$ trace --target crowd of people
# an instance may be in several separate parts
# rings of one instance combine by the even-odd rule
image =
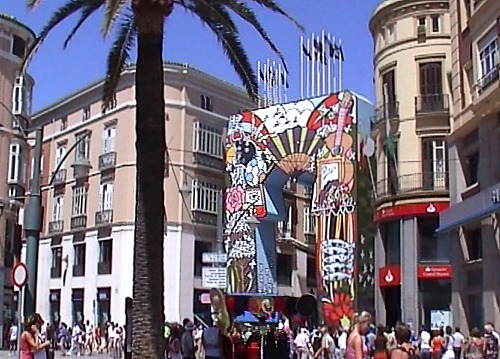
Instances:
[[[167,345],[166,358],[173,359],[323,359],[499,359],[500,337],[492,323],[487,323],[482,332],[477,328],[472,329],[467,339],[458,328],[453,329],[449,326],[438,330],[429,330],[423,326],[419,332],[413,331],[410,325],[399,322],[392,328],[376,327],[371,323],[372,317],[368,312],[361,312],[354,320],[350,328],[333,328],[326,326],[310,330],[303,326],[292,331],[288,326],[275,328],[270,326],[262,327],[233,326],[226,335],[216,324],[207,328],[197,327],[189,320],[185,319],[182,325],[166,326],[165,337]]]

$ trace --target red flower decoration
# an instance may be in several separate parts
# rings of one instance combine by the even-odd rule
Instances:
[[[336,326],[339,326],[342,318],[346,317],[350,319],[354,317],[354,310],[353,301],[351,297],[348,293],[344,293],[340,292],[335,294],[332,302],[323,302],[322,308],[323,308],[324,319],[326,323]]]

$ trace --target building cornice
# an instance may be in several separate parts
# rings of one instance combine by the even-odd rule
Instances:
[[[10,25],[16,26],[22,29],[28,33],[31,37],[31,41],[32,41],[36,38],[36,34],[31,28],[17,20],[15,17],[2,13],[0,13],[0,23],[2,22],[6,22],[10,23]]]
[[[383,0],[376,8],[372,14],[369,23],[369,29],[374,39],[378,34],[379,29],[388,23],[396,21],[402,18],[406,18],[431,12],[434,13],[438,10],[445,12],[449,11],[449,0]]]

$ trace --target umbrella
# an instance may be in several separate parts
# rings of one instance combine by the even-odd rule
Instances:
[[[237,316],[234,320],[235,323],[259,323],[259,319],[252,313],[248,311],[244,311],[241,315]],[[274,315],[268,318],[267,318],[265,322],[269,324],[278,323],[279,321],[279,313],[274,313]]]

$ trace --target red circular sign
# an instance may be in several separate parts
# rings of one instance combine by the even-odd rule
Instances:
[[[28,270],[25,264],[20,262],[16,264],[12,270],[11,277],[12,283],[19,288],[21,288],[27,283],[28,279]]]

